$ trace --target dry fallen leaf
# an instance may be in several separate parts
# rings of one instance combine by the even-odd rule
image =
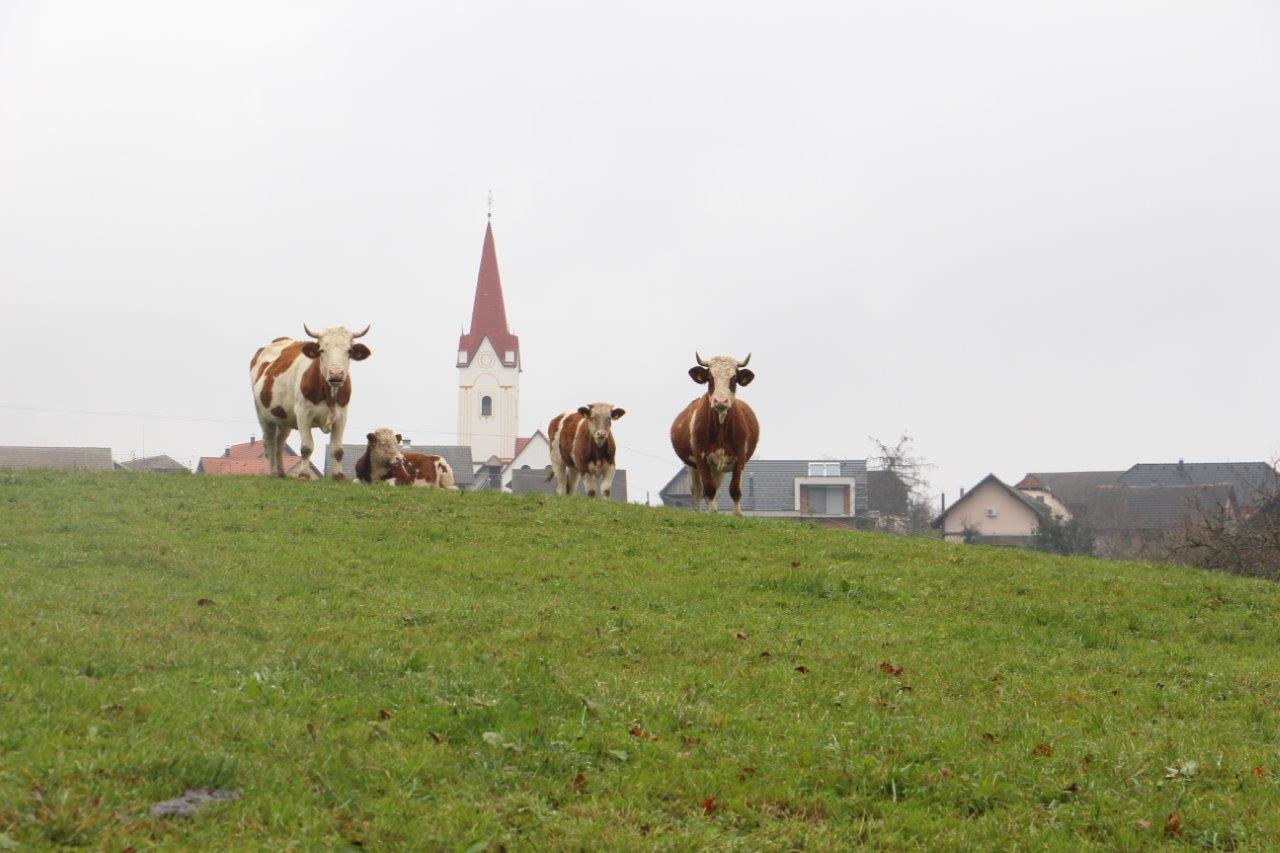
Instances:
[[[428,734],[435,744],[439,744],[443,742],[443,739],[441,735],[433,731],[429,731]]]
[[[1078,783],[1074,782],[1068,785],[1063,789],[1065,793],[1069,793],[1074,794],[1078,793],[1083,789]]]
[[[743,640],[748,639],[748,634],[738,630],[735,634],[735,638],[739,640]]]
[[[998,736],[991,732],[987,732],[982,735],[982,739],[987,742],[992,743],[996,742],[998,740]]]
[[[894,676],[902,674],[903,668],[899,666],[895,666],[891,663],[886,661],[880,664],[879,668],[884,674]]]
[[[1264,768],[1260,766],[1255,766],[1252,770],[1253,775],[1258,778],[1265,778],[1266,772]]]
[[[745,767],[739,772],[738,777],[739,781],[743,781],[747,778],[755,775],[757,771],[753,765],[748,767]]]
[[[794,671],[795,671],[801,674],[806,674],[810,671],[808,668],[802,665],[794,667]]]
[[[392,716],[391,712],[384,708],[385,709],[379,709],[378,716],[380,720],[390,720]]]
[[[1053,749],[1048,743],[1038,743],[1031,753],[1035,756],[1047,757],[1053,755]]]
[[[585,773],[578,771],[573,779],[573,785],[574,789],[581,793],[586,791],[587,785],[587,778]]]
[[[306,731],[309,736],[313,741],[317,739],[317,729],[314,723],[308,722],[306,725]]]
[[[196,601],[197,606],[207,606],[212,605],[215,603],[212,599],[206,598],[201,598]]]
[[[1167,836],[1181,833],[1181,815],[1179,810],[1174,810],[1168,817],[1165,823],[1163,831]]]
[[[702,800],[701,807],[704,814],[710,814],[717,809],[717,801],[714,795]]]
[[[645,740],[656,741],[657,737],[650,734],[645,731],[639,726],[633,726],[628,730],[631,736]]]
[[[771,653],[768,651],[764,651],[758,656],[762,658],[767,658],[771,657]]]
[[[1138,827],[1142,829],[1149,829],[1151,824],[1150,820],[1141,819],[1137,821]]]
[[[692,756],[692,751],[681,751],[677,752],[677,757],[682,759],[686,759]]]

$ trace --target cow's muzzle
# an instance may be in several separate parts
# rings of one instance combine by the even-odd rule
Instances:
[[[712,408],[718,413],[722,413],[728,411],[731,405],[730,401],[726,399],[714,399],[712,402]]]

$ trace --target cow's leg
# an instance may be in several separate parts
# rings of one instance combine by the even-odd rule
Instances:
[[[615,471],[616,466],[610,465],[606,467],[604,474],[601,476],[601,497],[607,500],[611,498],[611,486]]]
[[[566,487],[566,467],[563,459],[558,452],[553,447],[551,458],[552,475],[555,481],[555,493],[559,495],[568,494]]]
[[[695,512],[700,511],[702,499],[702,479],[698,467],[690,466],[691,489],[692,505]]]
[[[266,456],[266,475],[275,477],[275,469],[280,465],[275,460],[273,453],[275,446],[275,421],[266,419],[259,415],[257,422],[262,426],[262,456]]]
[[[699,469],[700,478],[702,482],[702,493],[708,503],[708,512],[713,514],[717,513],[716,499],[718,494],[722,475],[718,472],[713,472],[705,462],[701,462]]]
[[[290,475],[302,480],[307,480],[311,478],[310,470],[311,464],[311,458],[314,448],[314,441],[311,422],[307,421],[300,415],[298,419],[298,428],[300,435],[300,452],[301,458],[298,464],[291,470]]]
[[[274,452],[276,477],[283,479],[286,475],[283,464],[283,450],[292,429],[286,425],[277,423],[275,433]]]
[[[332,480],[339,482],[345,481],[346,477],[342,468],[342,463],[344,452],[342,445],[346,419],[346,409],[342,408],[338,413],[334,420],[330,430],[330,441],[326,457],[326,470]]]
[[[578,485],[580,474],[576,469],[566,466],[565,475],[565,495],[573,495],[577,493]]]
[[[743,514],[740,506],[742,495],[741,483],[744,467],[744,463],[737,463],[733,468],[730,486],[730,493],[734,506],[733,513],[740,518]]]

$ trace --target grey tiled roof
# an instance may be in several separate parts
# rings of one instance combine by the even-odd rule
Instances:
[[[21,469],[67,469],[97,471],[113,471],[113,466],[110,448],[78,447],[37,447],[5,446],[0,448],[0,468]]]
[[[855,514],[862,514],[870,509],[867,499],[867,472],[865,460],[753,460],[747,462],[742,481],[742,507],[745,512],[795,512],[795,479],[808,477],[809,462],[840,461],[840,476],[855,479]],[[659,493],[666,506],[690,507],[692,503],[689,467],[683,466]],[[733,506],[729,491],[730,475],[726,474],[717,497],[717,509],[731,511]]]
[[[474,479],[474,467],[469,446],[403,445],[402,451],[443,457],[453,470],[456,484],[462,491],[471,489]],[[355,479],[355,464],[367,449],[367,443],[360,444],[343,444],[344,457],[341,463],[343,473],[350,479]],[[318,455],[325,459],[327,467],[328,454],[325,446],[317,444],[313,457]]]
[[[1224,485],[1202,486],[1134,487],[1120,486],[1099,488],[1086,517],[1086,526],[1095,533],[1154,531],[1171,532],[1197,517],[1201,511],[1225,506],[1233,502],[1235,495],[1233,487]]]
[[[1159,486],[1228,485],[1234,489],[1236,499],[1242,506],[1250,507],[1263,503],[1277,493],[1277,476],[1270,464],[1263,462],[1231,463],[1179,463],[1139,463],[1130,468],[1115,483],[1120,486],[1146,487]]]
[[[554,481],[546,481],[546,469],[518,469],[512,471],[511,490],[513,494],[540,493],[554,493]],[[627,475],[625,469],[617,469],[611,484],[611,499],[615,501],[626,502],[628,498],[627,485]]]
[[[151,471],[190,471],[187,467],[167,455],[162,454],[129,460],[118,464],[122,469],[136,472]]]
[[[1091,471],[1089,472],[1067,472],[1029,473],[1026,477],[1036,479],[1046,486],[1056,499],[1066,506],[1073,516],[1083,515],[1094,498],[1100,486],[1113,485],[1124,472],[1118,471]]]

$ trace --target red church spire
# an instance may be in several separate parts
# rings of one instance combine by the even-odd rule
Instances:
[[[486,228],[469,332],[459,337],[459,366],[469,365],[484,338],[488,338],[502,363],[507,366],[517,366],[519,361],[518,337],[512,334],[508,328],[492,230],[491,221]]]

